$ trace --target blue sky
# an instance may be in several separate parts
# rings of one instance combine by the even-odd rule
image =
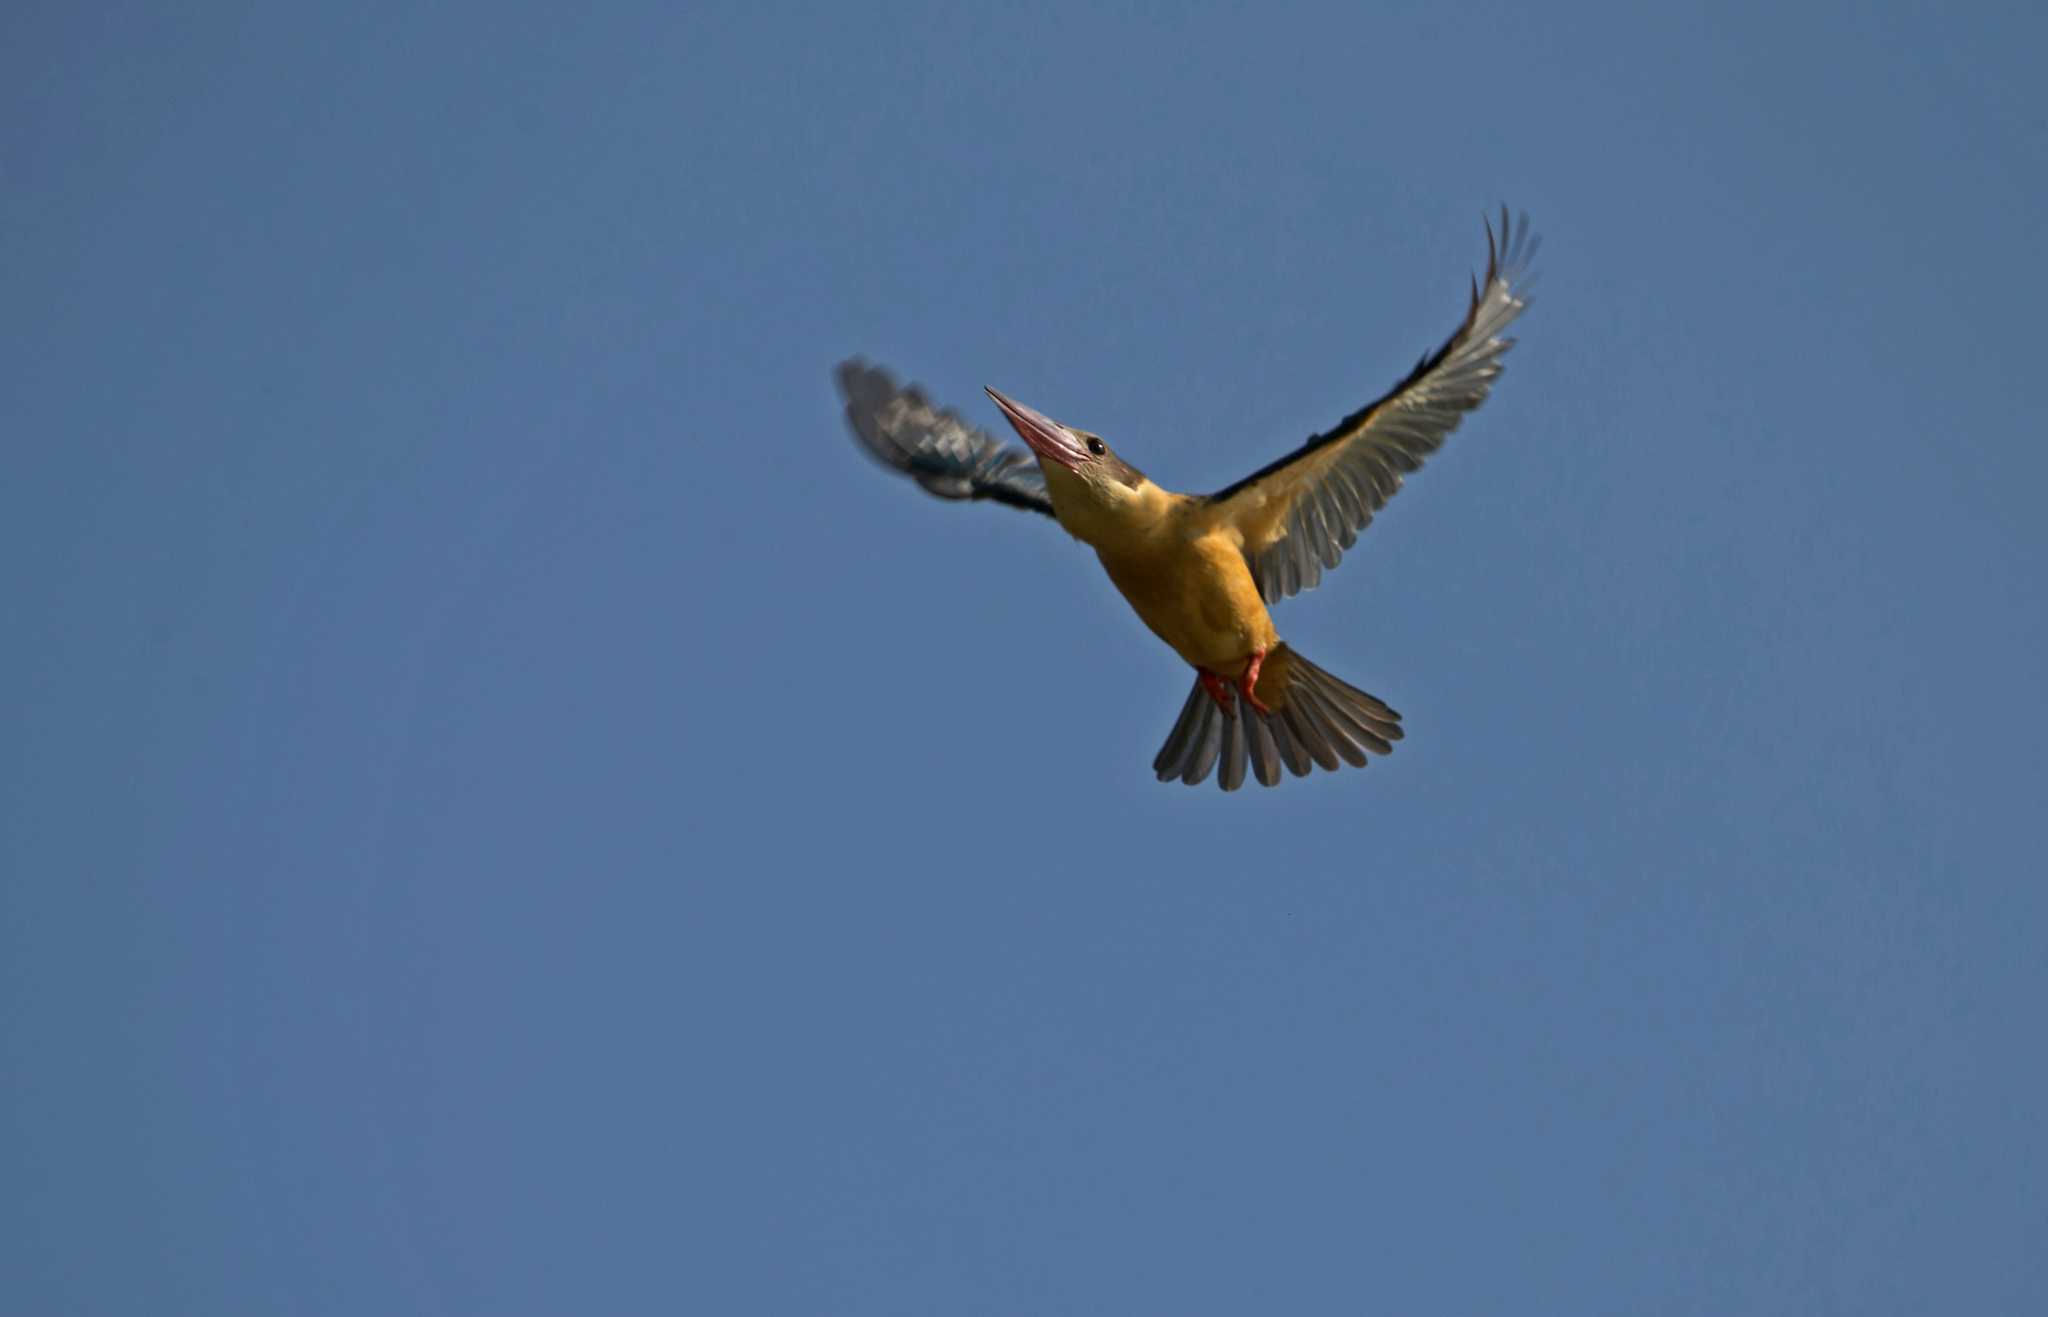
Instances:
[[[2035,397],[2048,140],[2038,7],[1481,5],[1451,6],[613,6],[39,6],[10,13],[0,43],[0,435],[0,690],[0,1272],[23,1313],[2003,1313],[2048,1310],[2044,916],[2044,444]],[[1169,487],[1217,489],[1376,394],[1455,325],[1490,206],[1526,207],[1545,237],[1538,294],[1500,387],[1320,587],[1275,614],[1290,642],[1403,711],[1410,735],[1389,760],[1234,796],[1154,784],[1147,769],[1189,680],[1071,540],[1038,518],[929,500],[865,463],[842,430],[830,367],[866,353],[993,425],[984,383],[1100,433]]]

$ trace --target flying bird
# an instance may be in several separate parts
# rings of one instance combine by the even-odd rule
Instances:
[[[1215,769],[1222,790],[1236,790],[1250,771],[1267,787],[1291,774],[1366,765],[1368,754],[1386,755],[1404,734],[1396,710],[1316,666],[1280,639],[1267,606],[1318,584],[1401,485],[1487,395],[1513,340],[1502,333],[1527,306],[1528,268],[1538,243],[1503,207],[1498,234],[1489,222],[1487,274],[1473,281],[1468,312],[1459,328],[1384,395],[1273,463],[1211,495],[1167,491],[1117,454],[1101,436],[1061,422],[992,388],[985,390],[1027,447],[1005,443],[858,358],[840,364],[838,378],[852,429],[870,454],[941,498],[992,501],[1047,515],[1095,551],[1112,582],[1144,623],[1195,670],[1194,684],[1153,766],[1159,780],[1198,785]]]

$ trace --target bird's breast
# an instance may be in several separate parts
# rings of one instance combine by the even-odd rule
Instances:
[[[1111,580],[1148,627],[1192,665],[1235,676],[1254,650],[1270,649],[1279,639],[1240,549],[1221,534],[1168,535],[1112,546],[1098,546],[1098,555]]]

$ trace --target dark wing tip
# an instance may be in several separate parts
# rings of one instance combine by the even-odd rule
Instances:
[[[1490,217],[1482,219],[1487,233],[1489,254],[1484,284],[1489,290],[1497,282],[1525,286],[1517,289],[1518,299],[1530,277],[1530,266],[1541,245],[1540,235],[1534,234],[1527,211],[1511,213],[1504,202],[1500,207],[1498,231]]]
[[[893,376],[886,370],[872,365],[859,356],[841,361],[835,371],[849,425],[871,456],[896,470],[910,470],[910,454],[879,421],[880,413],[901,393]]]
[[[863,449],[879,463],[910,477],[929,493],[945,499],[985,499],[1050,516],[1054,513],[1035,459],[1018,447],[1006,446],[950,409],[936,408],[918,385],[901,386],[890,372],[857,356],[842,361],[834,371],[845,403],[845,417]]]

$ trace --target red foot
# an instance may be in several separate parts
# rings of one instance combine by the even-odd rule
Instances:
[[[1261,715],[1270,716],[1271,710],[1254,693],[1262,665],[1268,651],[1258,650],[1251,655],[1245,671],[1234,687],[1219,675],[1207,669],[1197,668],[1198,679],[1203,688],[1227,717],[1234,717],[1236,712],[1233,694],[1241,694],[1247,704]]]
[[[1270,715],[1271,710],[1257,698],[1254,692],[1262,664],[1267,652],[1262,649],[1253,651],[1246,669],[1239,682],[1239,689],[1247,703],[1261,715]]]
[[[1231,689],[1219,675],[1208,670],[1198,668],[1198,681],[1227,718],[1235,718],[1236,712]]]

